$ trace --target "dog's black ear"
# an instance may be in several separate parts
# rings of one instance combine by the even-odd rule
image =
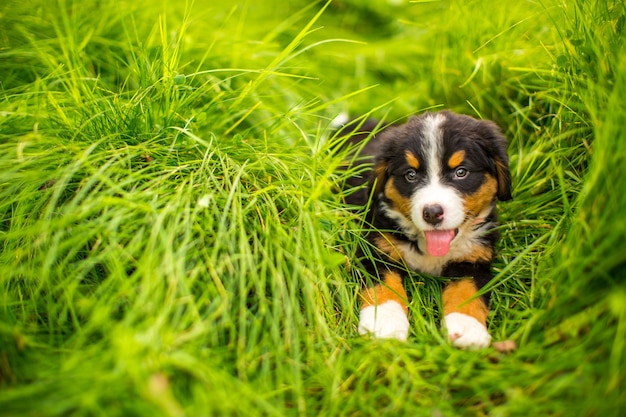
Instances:
[[[370,191],[374,197],[378,196],[383,189],[389,176],[389,166],[394,155],[404,154],[404,151],[401,151],[401,143],[406,136],[409,129],[408,124],[388,126],[375,138],[377,139],[374,161],[374,165],[370,182]]]
[[[508,142],[500,129],[494,122],[483,120],[481,122],[483,132],[481,132],[484,140],[484,145],[485,149],[493,160],[495,164],[495,172],[498,185],[497,196],[499,200],[504,201],[512,199],[511,188],[511,178],[509,166],[509,161],[507,152]]]
[[[496,165],[496,169],[498,182],[498,200],[504,201],[512,199],[511,186],[511,179],[509,167],[508,162],[508,156],[504,158],[495,158]]]

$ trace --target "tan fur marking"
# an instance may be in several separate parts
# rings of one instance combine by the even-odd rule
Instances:
[[[405,216],[410,218],[411,203],[409,199],[401,195],[395,187],[392,177],[387,182],[385,189],[385,193],[386,197],[392,201],[394,208]]]
[[[385,163],[380,163],[374,167],[375,181],[375,192],[377,195],[381,191],[384,184],[385,175],[387,170],[387,164]]]
[[[419,169],[420,164],[419,161],[415,155],[411,152],[410,151],[406,151],[405,156],[406,154],[406,160],[409,166],[410,166],[415,169]]]
[[[480,298],[476,298],[469,302],[466,302],[475,295],[477,291],[476,286],[470,278],[458,281],[454,281],[447,285],[443,293],[443,299],[444,315],[456,312],[468,315],[476,319],[482,324],[486,326],[488,312],[488,308]]]
[[[453,169],[461,165],[465,158],[465,152],[464,150],[460,150],[458,151],[457,151],[449,158],[448,163],[448,167],[452,169]]]
[[[396,262],[401,262],[402,256],[397,247],[397,241],[394,237],[387,233],[381,233],[381,235],[375,239],[375,243],[377,248],[389,256],[390,259]]]
[[[371,306],[380,305],[388,301],[394,301],[399,303],[407,314],[408,312],[407,295],[403,287],[401,278],[399,274],[395,272],[386,272],[384,276],[384,283],[376,285],[372,287],[364,289],[360,294],[362,303],[361,308]]]
[[[493,259],[493,250],[492,248],[480,245],[475,245],[470,253],[462,257],[454,260],[457,262],[468,262],[475,263],[480,261],[484,261],[489,262]]]
[[[492,203],[496,195],[497,187],[497,182],[495,178],[487,174],[485,183],[473,194],[466,197],[465,202],[465,207],[466,211],[474,215],[478,215],[479,214]]]

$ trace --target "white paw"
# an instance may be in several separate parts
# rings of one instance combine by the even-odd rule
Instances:
[[[475,349],[485,348],[489,346],[491,341],[491,337],[484,325],[474,318],[465,314],[455,312],[449,314],[444,317],[445,325],[449,337],[452,342],[453,346],[460,348]]]
[[[404,341],[408,338],[409,326],[409,322],[405,311],[401,305],[394,301],[388,301],[376,306],[368,306],[361,309],[358,330],[361,335],[370,333],[377,338],[393,338]]]

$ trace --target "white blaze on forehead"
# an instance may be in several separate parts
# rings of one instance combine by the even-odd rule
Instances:
[[[442,153],[442,149],[443,133],[441,125],[445,120],[445,116],[440,113],[428,115],[423,122],[423,128],[421,133],[424,139],[425,154],[427,155],[427,161],[429,178],[432,179],[439,175],[440,167],[440,161]]]

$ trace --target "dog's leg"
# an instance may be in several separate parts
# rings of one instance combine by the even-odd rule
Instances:
[[[491,341],[491,337],[487,331],[486,322],[489,310],[487,306],[481,297],[471,299],[476,295],[477,289],[473,279],[462,279],[464,280],[454,281],[447,285],[443,293],[444,320],[448,335],[454,346],[461,348],[475,349],[488,347]]]
[[[401,340],[407,340],[409,330],[407,296],[402,284],[402,278],[397,272],[387,271],[383,275],[383,282],[362,290],[361,295],[361,302],[362,302],[358,329],[360,334],[372,333],[375,338],[395,338]]]

